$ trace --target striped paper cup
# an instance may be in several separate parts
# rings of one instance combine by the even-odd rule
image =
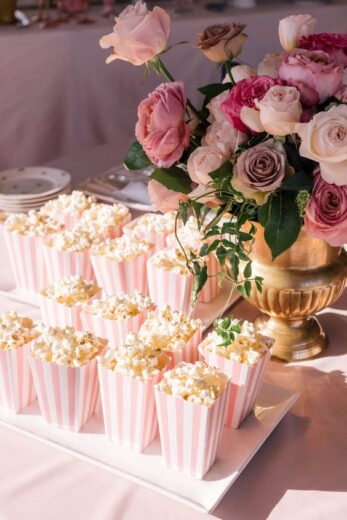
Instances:
[[[190,313],[191,301],[193,286],[193,277],[191,274],[187,275],[182,275],[163,269],[157,267],[149,260],[147,264],[148,283],[149,295],[152,301],[159,307],[169,304],[172,309],[178,311],[188,314]]]
[[[203,303],[208,303],[215,299],[219,293],[221,289],[218,283],[218,273],[220,268],[219,263],[217,257],[214,253],[210,253],[207,258],[207,268],[208,278],[206,283],[203,288],[200,292],[198,296],[198,300]]]
[[[89,280],[95,282],[96,280],[88,250],[80,252],[74,252],[62,251],[43,243],[42,247],[44,259],[47,271],[48,283],[39,287],[42,289],[52,282],[60,280],[65,277],[75,275],[80,276],[85,280]]]
[[[121,261],[111,260],[101,255],[90,255],[98,286],[103,289],[104,294],[108,295],[127,294],[131,297],[137,291],[147,295],[148,291],[147,273],[146,268],[147,260],[153,251],[145,253],[127,260]]]
[[[45,265],[42,254],[42,237],[31,237],[22,235],[3,229],[3,233],[5,238],[6,244],[15,281],[16,287],[30,291],[38,292],[43,287],[47,286],[47,275]]]
[[[238,428],[243,421],[253,409],[263,382],[265,372],[271,356],[271,349],[256,363],[251,364],[235,362],[222,356],[217,355],[199,347],[199,352],[200,356],[208,365],[216,367],[230,378],[230,389],[225,420],[225,425],[234,428]]]
[[[155,387],[155,396],[162,452],[165,464],[169,468],[180,472],[190,477],[202,479],[215,461],[218,447],[222,437],[229,383],[223,392],[210,407],[189,402],[177,396],[169,395]]]
[[[17,413],[37,398],[35,391],[29,363],[29,358],[31,342],[28,343],[11,351],[0,349],[0,404],[12,412]]]
[[[112,349],[116,349],[125,342],[126,336],[131,332],[137,333],[139,329],[146,319],[148,311],[143,311],[123,321],[118,321],[104,318],[85,312],[81,312],[80,316],[81,318],[83,330],[91,332],[98,337],[100,337],[108,340],[108,346]]]
[[[106,238],[112,239],[120,237],[123,233],[126,226],[131,220],[131,214],[129,213],[121,223],[120,221],[117,225],[111,226],[109,227],[107,232],[106,234]]]
[[[147,240],[155,245],[152,253],[165,248],[166,246],[166,237],[172,232],[165,232],[143,231],[136,231],[136,236],[143,239]],[[128,235],[134,233],[133,229],[138,221],[140,217],[133,220],[126,225],[123,229],[123,233]]]
[[[70,367],[56,364],[37,359],[30,357],[30,364],[41,412],[46,421],[52,425],[63,429],[78,432],[93,414],[96,406],[99,390],[97,372],[97,361],[94,360],[81,367]]]
[[[195,363],[198,359],[198,347],[201,342],[202,336],[202,328],[201,323],[190,339],[184,346],[181,350],[172,351],[168,351],[170,354],[172,359],[171,359],[169,367],[170,370],[176,366],[179,362]]]
[[[98,367],[101,398],[105,428],[106,435],[109,440],[129,449],[138,452],[143,451],[153,440],[156,436],[158,431],[158,423],[157,419],[154,395],[154,385],[160,381],[167,367],[151,380],[144,382],[123,374],[118,373],[104,367],[99,363]]]
[[[47,297],[41,293],[39,293],[39,300],[42,318],[44,323],[49,326],[60,327],[71,326],[80,331],[83,331],[81,316],[82,305],[80,304],[69,306]]]

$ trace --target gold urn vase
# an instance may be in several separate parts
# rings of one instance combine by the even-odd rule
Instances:
[[[9,24],[14,22],[14,15],[16,7],[16,0],[0,0],[0,24]]]
[[[344,288],[347,274],[347,268],[346,253],[340,248],[333,247],[323,240],[311,237],[302,229],[298,238],[293,246],[273,261],[271,257],[271,253],[265,241],[263,228],[257,223],[257,232],[251,256],[253,260],[253,275],[264,277],[262,294],[253,286],[250,298],[250,302],[258,308],[264,314],[255,322],[264,326],[264,332],[275,339],[275,344],[273,348],[273,356],[286,361],[294,361],[307,359],[319,355],[327,345],[327,338],[315,314],[331,304],[340,296]]]

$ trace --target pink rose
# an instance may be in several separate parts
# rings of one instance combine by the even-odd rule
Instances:
[[[171,21],[167,12],[159,7],[154,7],[152,12],[148,10],[145,3],[140,0],[134,5],[130,5],[123,10],[118,17],[115,18],[116,23],[111,34],[105,36],[100,39],[100,46],[105,49],[112,47],[112,54],[107,58],[106,63],[119,59],[130,62],[135,65],[141,65],[151,60],[166,48],[170,31]]]
[[[307,123],[298,128],[298,132],[301,138],[300,155],[310,159],[319,163],[321,174],[324,180],[329,183],[333,183],[339,186],[343,185],[347,185],[347,105],[342,104],[333,106],[328,110],[319,112]]]
[[[189,146],[190,134],[188,126],[185,122],[184,118],[186,109],[186,97],[183,82],[173,82],[159,85],[146,99],[141,102],[138,108],[138,121],[136,125],[135,132],[137,138],[149,159],[157,166],[167,168],[171,166],[180,159],[185,149]]]
[[[305,49],[312,50],[320,50],[324,51],[335,61],[347,67],[347,34],[321,33],[319,34],[313,34],[309,36],[302,37],[300,41],[300,47]]]
[[[314,30],[317,23],[317,20],[310,15],[291,15],[280,20],[279,25],[279,38],[282,46],[285,51],[290,52],[294,49],[299,46],[300,38],[312,34]]]
[[[232,126],[229,121],[226,120],[222,121],[216,121],[209,126],[205,135],[202,140],[202,144],[211,146],[216,148],[228,159],[232,153],[234,153],[239,146],[248,140],[248,136]]]
[[[341,85],[341,87],[336,91],[334,95],[340,102],[347,103],[347,85],[343,84],[345,85]]]
[[[211,122],[218,121],[226,121],[227,119],[221,105],[222,105],[223,101],[225,101],[229,94],[229,91],[225,91],[213,98],[207,105],[208,111],[209,109],[210,115],[209,119]]]
[[[278,69],[281,62],[282,62],[283,56],[281,53],[267,53],[262,61],[258,64],[257,71],[258,75],[264,75],[269,76],[273,78],[278,78]]]
[[[325,182],[317,169],[315,173],[313,190],[305,212],[304,222],[307,233],[313,237],[325,240],[332,246],[341,246],[347,242],[347,186],[338,186]]]
[[[252,76],[256,76],[258,74],[257,73],[254,68],[248,65],[243,64],[241,65],[237,65],[232,67],[232,76],[235,83],[237,83]],[[227,73],[222,83],[226,83],[231,81],[229,77]]]
[[[187,167],[190,178],[199,185],[206,186],[212,179],[208,174],[216,170],[226,162],[226,158],[218,149],[211,146],[200,146],[190,155],[187,163]]]
[[[300,93],[295,87],[276,85],[271,87],[262,99],[263,100],[256,100],[255,104],[260,113],[260,120],[266,132],[272,135],[285,136],[292,132],[294,128],[289,123],[295,123],[299,122],[303,111],[300,101]]]
[[[308,85],[308,84],[301,81],[288,81],[287,84],[291,86],[296,87],[300,93],[300,100],[302,104],[306,107],[311,107],[319,103],[319,96],[317,91],[313,88]]]
[[[285,57],[279,68],[279,77],[283,80],[300,88],[303,84],[313,90],[318,94],[319,102],[322,103],[334,94],[342,83],[343,66],[337,64],[330,58],[328,54],[322,51],[311,51],[304,49],[296,49]]]
[[[199,185],[188,195],[189,199],[194,200],[210,208],[214,208],[219,206],[224,203],[218,199],[214,194],[211,194],[211,190],[207,186]]]
[[[188,198],[185,194],[171,190],[167,188],[156,180],[151,180],[148,185],[148,193],[155,210],[164,213],[171,211],[177,210],[179,206],[179,202],[187,202]]]
[[[236,163],[232,179],[232,184],[235,189],[250,198],[253,198],[259,204],[263,203],[267,194],[273,191],[280,186],[285,176],[286,170],[286,155],[282,144],[271,139],[265,142],[248,149],[240,154]]]
[[[226,116],[235,128],[245,133],[249,133],[249,129],[242,121],[240,117],[242,107],[249,107],[254,108],[256,99],[261,100],[269,89],[270,87],[283,83],[279,80],[274,79],[268,76],[253,76],[244,80],[243,80],[236,84],[234,88],[229,93],[226,99],[221,103],[221,107]]]

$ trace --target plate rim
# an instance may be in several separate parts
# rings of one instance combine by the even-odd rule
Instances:
[[[0,171],[0,178],[4,175],[13,175],[13,171],[20,175],[23,172],[30,170],[40,170],[40,171],[44,170],[54,175],[55,174],[59,173],[66,176],[66,184],[65,182],[61,184],[58,187],[35,194],[4,194],[1,190],[1,182],[0,185],[0,200],[18,199],[20,200],[27,199],[31,199],[37,195],[48,195],[53,194],[60,190],[64,188],[70,183],[72,179],[71,174],[61,169],[49,167],[42,166],[32,166],[34,167],[12,168],[6,170]]]

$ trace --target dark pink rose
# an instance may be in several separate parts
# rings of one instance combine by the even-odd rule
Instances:
[[[319,34],[313,34],[309,36],[303,36],[300,40],[300,47],[305,49],[312,50],[320,50],[324,51],[334,60],[342,65],[347,66],[347,34],[325,33],[321,33]]]
[[[321,176],[319,170],[316,170],[314,177],[314,185],[311,197],[306,208],[304,220],[307,233],[311,236],[325,240],[332,246],[341,246],[347,242],[347,186],[339,186],[325,182]]]
[[[302,93],[306,103],[313,100],[313,95],[310,89],[317,93],[319,102],[322,103],[334,94],[340,86],[342,82],[343,70],[343,66],[338,64],[326,53],[320,50],[314,51],[303,49],[297,49],[286,55],[279,67],[279,77],[290,84],[296,86]]]
[[[168,168],[180,159],[185,149],[189,146],[190,134],[188,126],[184,120],[187,100],[183,83],[181,82],[173,82],[159,85],[146,99],[141,102],[138,108],[138,121],[135,129],[135,133],[138,140],[143,147],[146,154],[155,165]]]
[[[252,76],[239,82],[233,87],[228,96],[221,104],[221,107],[226,116],[236,129],[242,132],[249,133],[250,131],[248,127],[241,121],[240,114],[243,107],[255,108],[255,100],[261,100],[272,86],[277,85],[283,85],[282,81],[271,77],[263,75],[264,76]]]
[[[188,198],[185,194],[171,190],[167,188],[156,180],[151,180],[148,185],[148,193],[155,210],[164,213],[175,210],[177,210],[179,206],[179,202],[187,202]]]

